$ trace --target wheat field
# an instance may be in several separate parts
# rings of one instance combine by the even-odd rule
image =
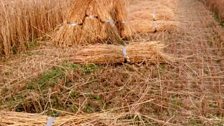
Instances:
[[[136,33],[128,39],[124,39],[126,45],[110,43],[94,43],[78,46],[58,47],[50,40],[55,39],[51,35],[65,22],[72,6],[73,0],[0,0],[0,126],[33,125],[45,125],[53,120],[55,126],[72,125],[84,126],[88,125],[93,126],[222,126],[224,122],[224,61],[223,57],[224,53],[224,28],[220,24],[223,11],[223,0],[131,0],[128,4],[128,19],[132,19],[126,24],[131,23],[133,29],[128,29],[127,34],[133,34],[134,30]],[[153,59],[153,62],[144,58]]]
[[[9,0],[2,0],[0,3],[0,30],[0,55],[7,55],[14,54],[18,52],[20,52],[28,48],[31,44],[35,43],[36,39],[40,38],[45,36],[48,37],[47,33],[51,31],[58,25],[63,22],[64,19],[68,12],[68,9],[72,2],[72,0]]]

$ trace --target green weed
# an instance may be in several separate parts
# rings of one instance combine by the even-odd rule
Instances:
[[[27,89],[40,89],[42,90],[48,88],[46,87],[51,87],[55,85],[58,81],[58,80],[64,76],[65,76],[64,70],[63,69],[58,67],[56,67],[52,68],[52,69],[45,72],[37,78],[33,80],[29,83],[27,85]]]
[[[85,74],[89,74],[97,70],[98,68],[98,66],[94,64],[90,64],[82,66],[82,70]]]
[[[47,111],[47,114],[52,115],[54,112],[50,110],[51,107],[59,109],[59,110],[68,107],[72,109],[72,111],[76,111],[77,110],[77,106],[69,101],[65,103],[64,102],[61,98],[64,94],[60,92],[66,91],[69,89],[61,88],[61,86],[67,82],[67,77],[72,73],[77,73],[82,75],[86,75],[90,74],[94,72],[99,68],[97,65],[93,64],[87,65],[83,65],[75,64],[67,62],[65,62],[60,65],[51,68],[51,69],[47,70],[43,73],[37,77],[28,82],[24,88],[20,91],[9,95],[10,92],[9,89],[5,88],[2,90],[1,94],[5,96],[10,96],[4,99],[0,99],[0,101],[4,101],[5,102],[0,102],[0,108],[9,108],[19,112],[23,111],[34,112],[41,112],[44,107]],[[80,96],[79,92],[77,92],[71,88],[69,96],[70,97],[74,100],[78,99]],[[97,104],[101,104],[101,97],[97,95],[88,95],[89,99],[93,100],[97,102]],[[99,107],[93,106],[91,108],[91,104],[90,104],[85,107],[86,112],[91,112],[99,109]],[[44,99],[49,96],[50,91],[56,89],[57,89],[60,91],[57,91],[53,94],[51,94],[49,99]],[[31,93],[37,94],[38,98],[34,100],[29,97],[35,97],[35,94],[34,96],[30,96]],[[49,106],[49,102],[51,102],[51,106]],[[48,104],[48,106],[45,105]]]
[[[218,21],[221,26],[224,27],[224,22],[219,15],[218,12],[214,12],[214,17],[216,21]]]
[[[47,71],[42,74],[37,78],[33,80],[27,84],[27,89],[38,89],[43,90],[48,88],[51,87],[55,86],[58,82],[60,80],[66,77],[66,72],[71,71],[80,70],[85,74],[89,74],[93,72],[98,69],[98,66],[94,64],[86,65],[82,65],[69,63],[65,62],[59,67],[54,67],[51,69]]]

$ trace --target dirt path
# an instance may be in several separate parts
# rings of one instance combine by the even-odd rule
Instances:
[[[188,71],[184,71],[189,75],[180,74],[184,75],[187,80],[199,80],[203,83],[205,82],[212,83],[216,83],[222,80],[223,68],[224,68],[222,59],[223,50],[222,43],[223,45],[222,34],[223,36],[223,31],[216,21],[214,19],[211,12],[208,11],[203,4],[197,1],[191,0],[186,1],[182,0],[179,0],[178,5],[177,13],[178,19],[181,23],[178,32],[171,35],[170,42],[168,39],[168,43],[171,46],[167,50],[171,52],[181,58],[179,68],[187,70]]]
[[[177,11],[176,10],[178,19],[181,23],[179,31],[171,36],[169,43],[170,45],[168,49],[170,52],[176,55],[181,59],[177,65],[173,67],[178,70],[174,73],[173,69],[167,71],[168,77],[164,77],[164,81],[171,80],[167,82],[170,85],[175,85],[178,87],[177,90],[167,90],[170,92],[182,95],[182,101],[184,108],[187,108],[187,111],[183,112],[187,115],[188,119],[193,117],[199,118],[199,120],[203,120],[202,118],[203,116],[206,122],[206,117],[210,118],[211,115],[223,115],[224,109],[224,101],[223,97],[224,93],[224,79],[223,44],[224,40],[223,38],[224,34],[223,30],[215,20],[211,12],[209,12],[203,4],[197,1],[193,0],[178,0]]]
[[[78,108],[82,107],[85,104],[97,106],[96,108],[102,110],[112,107],[119,107],[150,100],[154,101],[144,105],[140,105],[128,108],[130,110],[135,110],[161,120],[175,124],[190,125],[205,124],[203,125],[223,124],[224,106],[224,60],[223,56],[224,52],[224,30],[220,27],[211,14],[202,3],[195,0],[176,0],[176,5],[173,9],[180,24],[177,32],[165,33],[161,33],[147,36],[143,39],[154,40],[162,40],[168,45],[166,51],[178,58],[177,62],[172,64],[166,65],[161,64],[154,66],[150,65],[140,66],[131,65],[117,66],[110,66],[104,67],[90,74],[82,74],[79,72],[75,72],[66,76],[66,80],[60,81],[62,86],[56,88],[62,88],[57,96],[62,99],[66,97],[66,102],[77,104]],[[19,85],[30,77],[37,75],[52,66],[57,66],[59,62],[63,62],[74,50],[69,48],[65,50],[52,48],[48,49],[44,48],[32,51],[27,54],[20,56],[14,60],[6,61],[4,65],[0,65],[0,69],[2,69],[2,78],[0,78],[0,85],[8,90],[4,92],[9,98],[12,94],[9,92]],[[93,92],[102,98],[106,105],[101,106],[97,101],[93,101],[85,95],[87,92]],[[69,99],[71,92],[71,87],[81,94],[79,100]],[[68,84],[76,84],[68,88],[63,89],[66,85],[68,80]],[[14,111],[16,107],[11,104],[9,109]],[[46,97],[46,94],[41,94],[39,99]],[[2,103],[8,99],[1,97]],[[59,108],[68,108],[68,106],[63,105]],[[1,105],[4,110],[7,106]],[[71,111],[69,108],[64,110]],[[79,106],[80,102],[84,103]],[[21,92],[19,88],[17,92]],[[91,101],[86,103],[89,99]],[[108,103],[109,105],[105,108]]]

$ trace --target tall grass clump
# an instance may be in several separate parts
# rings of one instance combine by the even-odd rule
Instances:
[[[71,4],[73,0],[1,0],[0,3],[0,56],[13,54],[21,51],[27,49],[27,48],[31,42],[34,42],[37,38],[42,37],[47,35],[47,32],[51,31],[65,19],[68,12],[69,7]]]

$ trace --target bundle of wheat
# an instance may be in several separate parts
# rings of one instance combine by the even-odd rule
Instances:
[[[99,113],[81,114],[77,114],[62,112],[66,116],[54,117],[50,117],[43,115],[37,114],[33,114],[18,112],[14,112],[0,111],[0,125],[3,126],[45,126],[43,125],[50,126],[135,126],[151,124],[159,124],[163,125],[165,124],[170,125],[174,125],[174,124],[161,120],[142,114],[138,112],[121,112],[107,111]]]
[[[72,126],[93,125],[97,125],[95,126],[102,125],[113,125],[122,126],[131,124],[133,122],[126,122],[128,121],[126,118],[126,121],[118,120],[125,117],[130,114],[128,113],[113,113],[109,112],[99,113],[86,114],[80,115],[69,115],[55,118],[53,117],[49,117],[44,115],[34,114],[25,113],[11,112],[1,111],[0,114],[0,125],[3,126],[41,126],[45,125],[49,126]]]
[[[168,7],[172,9],[176,9],[177,7],[178,1],[176,0],[158,0],[159,3]]]
[[[164,54],[162,50],[164,47],[164,45],[158,42],[134,42],[132,43],[131,43],[125,47],[121,46],[104,44],[92,45],[78,51],[71,60],[75,63],[84,64],[94,63],[95,64],[113,64],[126,62],[135,63],[147,62],[150,63],[157,63],[164,62],[172,60],[171,59],[168,55]]]
[[[157,22],[153,22],[156,28],[156,31],[168,31],[168,32],[177,30],[177,29],[180,24],[178,21],[155,21]]]
[[[167,31],[171,31],[176,29],[178,25],[178,22],[175,22],[175,16],[174,11],[167,6],[163,5],[161,2],[157,1],[145,1],[147,0],[139,2],[139,1],[132,4],[128,12],[129,12],[128,21],[128,27],[125,31],[125,36],[129,37],[134,35],[135,34],[139,34],[150,33]]]
[[[53,33],[53,41],[57,44],[55,45],[64,46],[70,46],[80,44],[98,43],[99,42],[104,43],[106,39],[107,40],[122,36],[122,31],[124,31],[124,23],[123,23],[126,19],[127,18],[126,13],[127,15],[125,8],[125,0],[85,0],[81,1],[75,1],[73,8],[71,11],[70,17],[65,22],[60,28]]]
[[[159,2],[158,1],[146,0],[131,0],[129,7],[130,7],[129,10],[129,12],[134,12],[132,11],[138,10],[142,8],[147,8],[157,6],[159,5]]]
[[[130,29],[127,29],[125,37],[126,36],[128,36],[136,34],[153,33],[157,32],[172,31],[176,30],[179,24],[177,21],[150,21],[142,19],[143,20],[133,20],[129,22],[129,25]],[[131,32],[128,31],[131,30]]]
[[[150,21],[165,20],[174,20],[175,18],[174,12],[171,9],[167,8],[162,9],[158,8],[149,8],[147,9],[140,9],[135,11],[130,14],[129,19],[130,20],[142,19],[146,19]]]
[[[70,16],[68,20],[66,21],[64,25],[59,27],[56,32],[57,33],[53,34],[53,39],[56,43],[57,41],[57,45],[63,45],[67,46],[68,45],[72,45],[73,41],[75,41],[79,42],[78,38],[79,39],[81,39],[82,33],[81,28],[82,30],[82,25],[84,18],[86,15],[86,11],[90,4],[91,0],[86,0],[82,1],[75,1],[73,6],[72,9],[73,11],[70,10],[69,14]]]

